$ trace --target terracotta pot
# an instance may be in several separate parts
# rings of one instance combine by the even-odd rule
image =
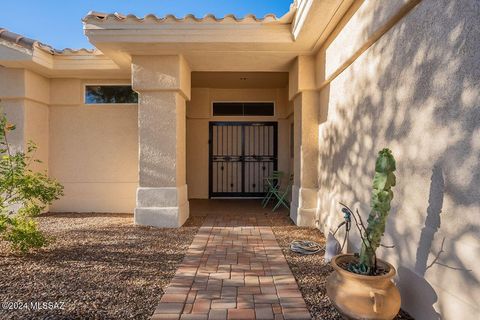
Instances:
[[[351,254],[341,254],[334,257],[331,262],[332,267],[336,270],[329,277],[327,281],[327,294],[337,310],[346,319],[393,319],[397,314],[400,308],[401,300],[399,292],[392,281],[392,279],[396,273],[395,268],[390,264],[377,258],[377,263],[389,270],[387,274],[376,276],[359,275],[348,271],[340,267],[339,264],[345,262],[350,262],[357,259]]]

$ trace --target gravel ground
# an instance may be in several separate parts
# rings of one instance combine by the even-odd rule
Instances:
[[[184,227],[176,229],[157,229],[132,225],[132,215],[128,214],[48,214],[38,218],[41,228],[55,238],[51,245],[34,253],[23,256],[12,254],[5,243],[0,242],[0,302],[56,302],[63,305],[63,309],[33,311],[25,310],[5,310],[4,303],[0,309],[0,319],[148,319],[152,314],[163,290],[173,276],[177,267],[203,220],[203,217],[192,217]]]
[[[289,251],[289,243],[294,240],[311,240],[325,246],[325,239],[322,233],[318,229],[298,227],[291,222],[287,215],[283,215],[271,219],[272,229],[291,269],[293,274],[296,279],[313,319],[332,320],[343,319],[332,305],[326,294],[326,284],[327,276],[334,270],[323,260],[324,250],[314,255],[302,255]],[[395,319],[399,320],[410,319],[414,319],[402,310]]]

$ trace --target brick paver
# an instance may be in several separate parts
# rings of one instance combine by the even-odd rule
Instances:
[[[265,218],[260,215],[209,215],[192,242],[183,261],[161,299],[151,319],[311,319],[310,315],[295,280],[271,229]]]

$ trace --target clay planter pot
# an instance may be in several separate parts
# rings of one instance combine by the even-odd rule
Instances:
[[[377,258],[377,264],[382,265],[387,270],[389,270],[387,274],[376,276],[359,275],[348,271],[340,267],[339,264],[356,260],[352,254],[341,254],[334,257],[331,262],[332,267],[336,270],[329,277],[327,281],[327,294],[337,310],[345,319],[370,319],[368,320],[392,319],[396,316],[400,308],[401,300],[399,292],[392,281],[396,272],[394,266]]]

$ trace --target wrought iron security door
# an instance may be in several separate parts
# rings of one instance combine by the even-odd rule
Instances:
[[[210,122],[209,133],[210,150],[209,155],[209,197],[261,197],[266,193],[265,178],[270,176],[277,168],[278,151],[277,144],[277,137],[278,131],[276,122]]]

